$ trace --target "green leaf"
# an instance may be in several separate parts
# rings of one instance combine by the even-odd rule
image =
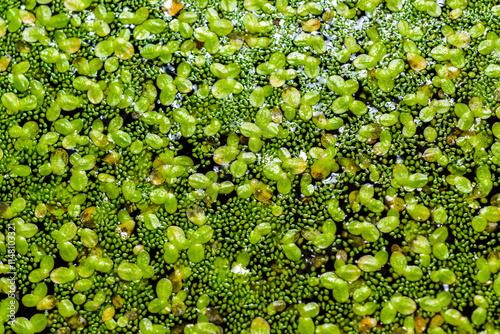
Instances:
[[[231,78],[227,78],[225,79],[221,79],[216,82],[212,87],[212,92],[213,96],[217,99],[223,99],[229,96],[233,91],[235,87],[237,82],[233,79]]]
[[[209,187],[212,183],[212,181],[210,180],[204,175],[200,173],[196,173],[191,175],[188,179],[189,183],[192,188],[199,189],[205,189]]]
[[[386,217],[379,220],[377,224],[377,227],[380,232],[385,233],[389,233],[396,229],[399,225],[399,219],[398,217],[390,216],[391,217]]]
[[[269,334],[270,332],[270,326],[268,322],[263,318],[261,317],[257,317],[259,318],[256,318],[251,322],[250,331],[251,334]]]
[[[381,265],[379,260],[373,256],[369,255],[365,255],[359,259],[358,262],[358,267],[362,270],[366,272],[372,272],[377,271],[380,269]]]
[[[391,298],[391,302],[395,307],[398,312],[404,315],[409,315],[415,312],[417,307],[416,303],[410,298],[409,297],[399,296],[394,296]]]
[[[348,264],[341,267],[336,272],[339,277],[349,282],[353,282],[357,280],[360,276],[361,275],[361,271],[358,267],[358,266],[350,264]]]
[[[397,314],[397,311],[395,306],[394,306],[392,302],[387,302],[383,308],[382,309],[380,315],[380,321],[384,324],[389,324],[393,322]]]
[[[391,256],[390,258],[390,262],[391,266],[398,275],[403,275],[406,271],[407,266],[407,262],[406,258],[402,253],[398,252],[394,252]]]
[[[295,244],[291,243],[289,244],[283,245],[283,251],[286,257],[290,260],[294,262],[297,262],[301,260],[302,254],[300,250]]]
[[[34,334],[35,332],[35,328],[31,322],[26,318],[22,317],[16,317],[13,323],[12,329],[15,333],[20,334]]]
[[[137,281],[141,279],[142,277],[142,272],[136,264],[131,263],[127,261],[122,261],[119,265],[117,269],[117,273],[120,278],[125,281]]]
[[[298,333],[301,334],[314,334],[315,332],[315,325],[313,320],[309,317],[299,317],[298,324]]]
[[[430,254],[431,252],[431,247],[429,242],[427,238],[421,235],[417,235],[412,241],[410,244],[410,249],[416,253],[423,254]]]
[[[250,138],[257,138],[261,136],[261,130],[256,124],[248,122],[243,122],[240,126],[240,130],[243,135]]]
[[[192,243],[188,250],[187,249],[187,253],[189,260],[195,263],[201,262],[204,258],[204,247],[202,244],[198,244]]]
[[[76,275],[75,270],[73,270],[69,268],[63,267],[59,267],[51,272],[50,277],[53,282],[57,284],[64,284],[73,281],[76,277]]]

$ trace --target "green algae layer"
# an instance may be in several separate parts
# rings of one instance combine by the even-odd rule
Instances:
[[[343,0],[332,1],[254,0],[0,0],[0,334],[68,333],[221,334],[479,333],[500,334],[500,198],[500,3],[492,0]]]

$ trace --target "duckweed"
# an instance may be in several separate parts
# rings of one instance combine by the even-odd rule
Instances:
[[[0,7],[0,207],[0,290],[5,297],[0,304],[0,333],[138,332],[147,334],[170,333],[322,334],[359,333],[497,333],[500,325],[497,309],[500,296],[500,247],[497,240],[500,209],[497,174],[500,163],[500,83],[498,6],[493,1],[367,0],[338,2],[269,0],[171,1],[7,0]]]

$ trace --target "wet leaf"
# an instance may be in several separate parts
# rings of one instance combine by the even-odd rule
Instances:
[[[339,277],[349,282],[353,282],[357,280],[360,276],[361,275],[361,271],[358,267],[354,265],[349,264],[341,267],[336,272]]]
[[[142,272],[137,265],[126,261],[122,261],[119,265],[117,269],[117,273],[119,277],[123,280],[128,281],[137,281],[141,279],[143,277]]]
[[[53,282],[57,284],[64,284],[73,281],[76,277],[75,271],[69,268],[63,267],[59,267],[51,272],[50,277]]]
[[[423,236],[419,235],[410,243],[410,249],[416,253],[423,254],[430,254],[431,252],[431,247],[429,242],[427,238]]]
[[[417,54],[413,53],[408,53],[407,55],[407,59],[409,64],[412,69],[416,71],[420,71],[426,68],[427,64],[426,59],[421,56]]]

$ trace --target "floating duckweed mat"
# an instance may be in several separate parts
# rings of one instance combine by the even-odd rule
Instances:
[[[500,6],[489,0],[346,0],[309,2],[288,0],[124,0],[1,0],[0,5],[0,287],[0,333],[275,334],[410,333],[500,333],[500,246],[497,226],[500,219],[500,195],[497,172],[500,161]]]

